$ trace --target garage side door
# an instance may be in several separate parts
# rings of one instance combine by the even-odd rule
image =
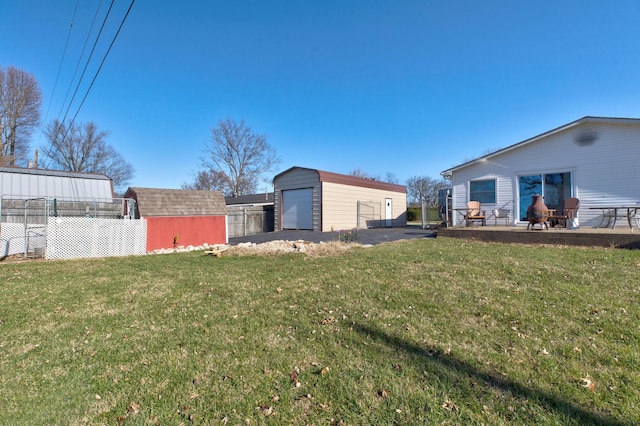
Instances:
[[[282,193],[282,216],[283,229],[304,229],[313,230],[312,205],[312,187],[307,189],[285,190]]]

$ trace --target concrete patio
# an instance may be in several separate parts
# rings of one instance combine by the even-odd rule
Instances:
[[[474,226],[470,227],[456,226],[448,228],[442,227],[438,229],[438,236],[456,238],[471,239],[480,241],[527,244],[541,244],[587,246],[632,249],[640,249],[640,230],[635,227],[630,229],[626,223],[619,224],[614,228],[604,228],[582,227],[574,230],[561,228],[552,228],[541,230],[536,226],[536,230],[527,230],[527,226]]]

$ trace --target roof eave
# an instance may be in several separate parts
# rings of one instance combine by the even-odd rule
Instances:
[[[586,116],[579,119],[522,141],[461,164],[445,170],[439,173],[444,178],[451,178],[454,172],[472,165],[483,162],[494,157],[516,149],[520,147],[577,126],[588,123],[629,124],[640,124],[640,119],[630,118],[618,118],[606,117]]]

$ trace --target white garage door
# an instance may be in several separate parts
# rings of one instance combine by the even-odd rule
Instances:
[[[306,229],[313,230],[312,209],[312,188],[304,189],[288,190],[282,191],[282,205],[283,229]]]

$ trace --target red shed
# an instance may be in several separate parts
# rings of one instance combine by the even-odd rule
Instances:
[[[205,244],[228,244],[227,223],[227,211],[223,193],[216,191],[163,189],[143,188],[132,188],[127,190],[124,198],[133,198],[136,202],[136,216],[147,220],[147,251],[170,248],[177,246],[197,246]]]

